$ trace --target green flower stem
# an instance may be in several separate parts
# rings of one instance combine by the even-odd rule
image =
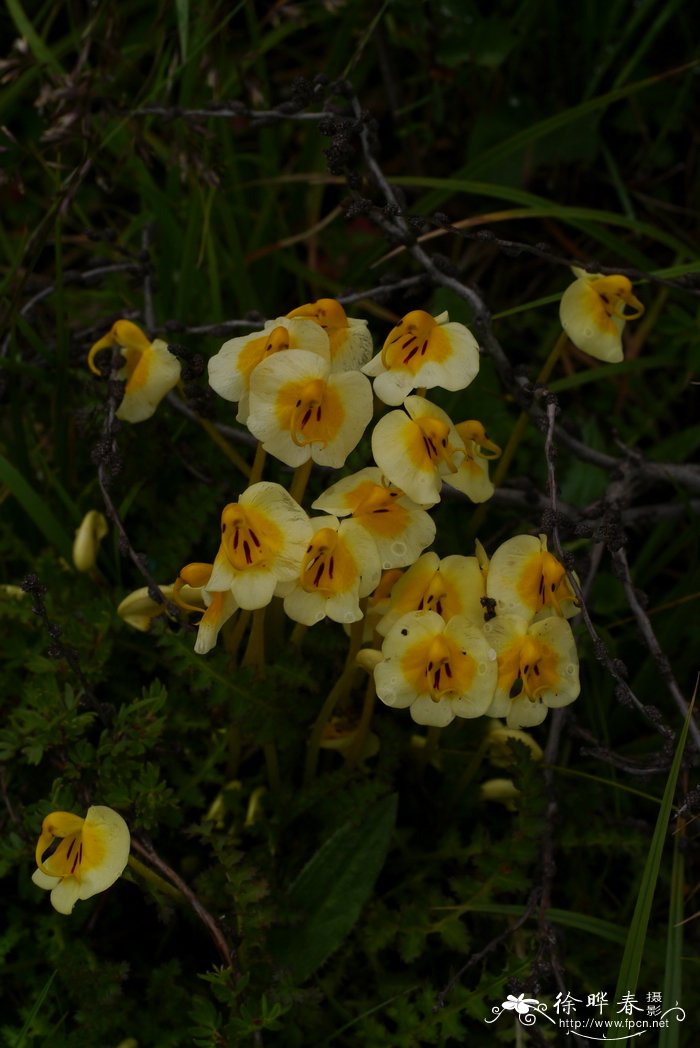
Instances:
[[[295,470],[289,491],[291,496],[301,505],[311,471],[313,463],[312,459],[310,458]]]
[[[246,651],[241,663],[242,667],[254,667],[256,679],[265,679],[265,648],[264,644],[265,628],[265,618],[267,606],[254,611],[252,625]],[[263,749],[266,765],[269,784],[272,792],[278,791],[280,786],[279,764],[276,747],[274,742],[263,743]]]
[[[261,442],[258,442],[254,459],[248,482],[250,486],[260,481],[262,478],[266,457],[266,453]]]
[[[308,745],[304,777],[304,783],[307,784],[312,781],[316,773],[321,738],[326,724],[332,715],[336,706],[342,705],[349,693],[358,667],[354,663],[361,646],[364,629],[364,616],[367,601],[365,597],[360,603],[363,618],[351,625],[350,643],[343,672],[329,693],[313,725]]]
[[[227,765],[227,775],[231,780],[237,777],[242,751],[242,732],[239,724],[235,723],[229,725],[227,735],[228,752]]]
[[[346,758],[348,765],[353,765],[361,761],[371,723],[376,701],[376,693],[374,677],[372,672],[368,678],[363,704],[362,712],[355,736],[346,753]]]
[[[308,627],[302,623],[296,623],[289,637],[289,644],[294,647],[300,647],[308,630]]]
[[[418,766],[419,778],[422,779],[426,768],[437,751],[442,728],[434,726],[429,726],[427,731],[425,744],[419,754],[418,761]]]
[[[252,666],[255,670],[255,674],[258,679],[264,678],[265,674],[264,624],[265,620],[266,607],[254,610],[252,625],[248,641],[248,645],[241,664],[242,668]]]
[[[132,855],[129,855],[128,864],[135,872],[139,877],[148,882],[159,891],[179,902],[186,902],[185,896],[180,891],[157,874],[150,868]]]
[[[263,748],[270,790],[273,793],[278,792],[280,788],[280,779],[279,764],[276,746],[274,742],[268,742],[263,744]]]
[[[243,637],[250,621],[252,614],[250,611],[242,609],[238,611],[236,622],[229,634],[227,631],[224,636],[224,642],[225,650],[234,658],[236,657]]]
[[[308,746],[305,765],[304,780],[305,785],[312,781],[316,773],[320,743],[325,725],[330,718],[340,697],[344,693],[348,679],[352,679],[354,667],[350,670],[345,670],[338,679],[326,698],[312,728]]]
[[[250,468],[247,463],[234,447],[221,435],[212,423],[208,420],[198,417],[198,422],[212,440],[221,450],[230,462],[247,478],[250,476]]]

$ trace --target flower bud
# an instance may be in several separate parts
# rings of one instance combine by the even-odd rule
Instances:
[[[74,565],[79,572],[90,572],[95,566],[101,541],[107,535],[108,527],[105,516],[97,510],[91,510],[85,516],[75,535],[72,554]]]

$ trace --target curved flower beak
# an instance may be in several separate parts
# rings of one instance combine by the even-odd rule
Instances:
[[[495,778],[486,781],[480,785],[480,796],[483,801],[495,802],[504,805],[508,811],[516,812],[520,793],[513,781],[505,778]],[[513,1004],[509,1007],[518,1011],[528,1011]]]
[[[311,303],[304,304],[287,314],[288,318],[308,318],[320,326],[328,335],[332,372],[356,370],[366,363],[372,352],[372,340],[365,320],[348,318],[341,304],[334,299],[324,298]]]
[[[110,331],[93,345],[88,354],[87,362],[90,369],[95,375],[101,376],[102,372],[96,365],[94,361],[97,354],[104,349],[119,347],[124,351],[123,355],[128,359],[128,354],[142,354],[150,348],[151,344],[147,337],[136,324],[126,320],[120,320],[115,322]]]
[[[491,440],[487,435],[483,424],[477,420],[468,420],[461,423],[456,424],[455,428],[459,435],[465,443],[472,442],[475,446],[475,452],[482,458],[491,460],[499,458],[502,453],[501,447]]]
[[[160,402],[179,381],[181,370],[180,362],[168,349],[167,344],[158,338],[151,343],[138,326],[129,321],[121,320],[115,323],[109,333],[93,345],[88,355],[88,365],[94,374],[102,374],[94,362],[96,354],[104,348],[119,347],[125,363],[117,376],[126,381],[124,397],[116,413],[118,419],[133,423],[144,421],[152,416]]]
[[[237,610],[238,606],[230,591],[209,593],[205,588],[211,577],[213,569],[212,563],[190,563],[182,568],[173,587],[173,600],[185,611],[204,612],[198,623],[199,627],[194,649],[197,654],[206,654],[215,647],[221,629]],[[195,599],[197,604],[190,603]]]

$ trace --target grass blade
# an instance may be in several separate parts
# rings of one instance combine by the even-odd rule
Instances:
[[[189,35],[189,0],[176,0],[176,11],[178,32],[182,62],[185,63],[187,60]]]
[[[63,70],[53,53],[44,42],[35,30],[31,22],[24,11],[19,0],[7,0],[7,7],[17,30],[26,41],[32,53],[38,62],[47,64],[51,70],[58,75],[63,75]]]
[[[6,485],[31,519],[49,542],[59,551],[61,555],[70,561],[72,556],[72,539],[43,500],[15,467],[1,455],[0,458],[0,482]]]
[[[619,972],[615,998],[618,1002],[623,993],[634,993],[637,987],[651,910],[668,827],[672,804],[694,705],[693,699],[681,732],[673,762],[670,770],[643,874]]]
[[[663,992],[664,1010],[677,1002],[682,1004],[682,981],[683,917],[684,855],[679,845],[680,839],[678,834],[674,839],[674,845],[669,912],[669,923],[667,935],[665,969]],[[663,1027],[660,1032],[659,1048],[678,1048],[679,1040],[679,1022],[672,1021],[668,1027]]]
[[[31,1011],[22,1028],[16,1041],[15,1048],[23,1048],[32,1025],[39,1013],[50,990],[57,973],[56,969],[54,970],[40,992],[36,999]]]

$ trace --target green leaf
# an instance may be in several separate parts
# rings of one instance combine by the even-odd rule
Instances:
[[[684,856],[679,844],[679,836],[675,836],[674,845],[670,898],[663,991],[662,996],[664,1009],[674,1006],[676,1002],[682,1002],[683,942],[684,883]],[[679,1040],[679,1024],[673,1017],[668,1026],[660,1029],[659,1048],[678,1048]]]
[[[12,464],[0,455],[0,482],[7,486],[28,515],[50,543],[68,560],[72,560],[72,541],[50,509],[37,493]]]
[[[301,924],[277,931],[272,937],[272,947],[278,961],[290,969],[295,979],[303,981],[309,978],[341,944],[357,920],[361,910],[370,895],[387,853],[396,817],[397,796],[391,793],[363,813],[362,817],[349,820],[324,843],[301,872],[289,889],[287,903],[290,913],[302,915]]]
[[[35,30],[31,22],[24,11],[19,0],[7,0],[7,7],[17,30],[25,40],[36,60],[49,66],[53,72],[59,75],[63,75],[63,69],[53,54]]]
[[[48,995],[57,973],[55,969],[51,974],[36,998],[30,1013],[23,1026],[15,1043],[15,1048],[20,1048],[27,1043],[27,1037],[34,1022],[40,1013],[44,1003]]]
[[[178,32],[182,62],[187,62],[189,33],[189,0],[176,0],[176,9]]]
[[[634,993],[637,987],[653,899],[669,822],[670,814],[693,708],[692,702],[678,742],[673,764],[670,770],[643,874],[619,972],[615,997],[618,1001],[624,993]]]

